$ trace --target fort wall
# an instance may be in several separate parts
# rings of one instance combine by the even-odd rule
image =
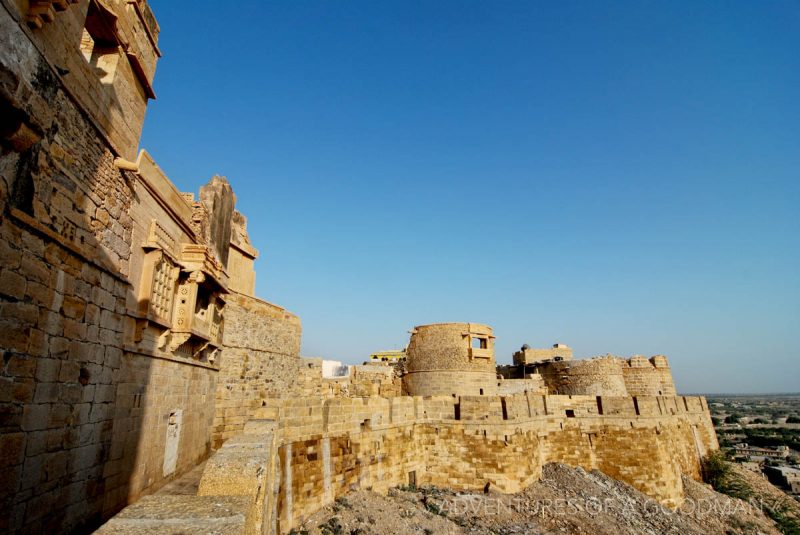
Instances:
[[[541,375],[537,374],[533,374],[524,379],[512,379],[498,378],[497,391],[497,395],[511,395],[521,393],[529,392],[537,394],[548,394],[547,388]]]
[[[319,400],[283,400],[279,401],[277,441],[280,445],[281,478],[276,521],[283,533],[321,506],[354,488],[367,488],[384,493],[392,486],[413,483],[469,490],[480,490],[488,483],[502,492],[517,492],[540,477],[542,464],[555,461],[604,471],[670,506],[676,506],[683,500],[681,473],[699,477],[700,456],[717,447],[715,434],[702,398],[652,398],[637,407],[631,397],[541,396],[528,394],[508,397],[460,397],[460,415],[451,397],[360,398]],[[606,414],[605,406],[613,409],[613,414]]]
[[[296,382],[303,364],[299,356],[301,331],[300,318],[280,307],[254,297],[233,293],[226,297],[225,320],[219,377],[217,383],[212,443],[216,449],[225,440],[242,431],[253,410],[261,406],[265,400],[300,393]]]
[[[622,370],[626,388],[629,394],[633,396],[670,396],[675,395],[676,391],[667,359],[662,354],[647,359],[641,356],[635,356],[631,358],[623,365]]]
[[[303,357],[300,369],[300,374],[297,380],[299,388],[304,396],[320,396],[324,398],[337,397],[362,397],[375,396],[392,397],[401,395],[402,383],[395,371],[394,367],[380,363],[361,365],[354,365],[346,366],[348,372],[344,375],[333,377],[325,377],[323,373],[323,359]]]
[[[0,531],[66,531],[94,524],[126,504],[114,498],[127,495],[130,474],[122,464],[119,437],[122,427],[136,435],[139,427],[119,404],[120,396],[133,401],[135,395],[119,390],[118,377],[133,374],[124,355],[123,321],[128,293],[131,230],[132,176],[113,164],[119,153],[110,143],[102,120],[76,105],[77,89],[68,89],[61,74],[53,67],[65,45],[56,35],[36,35],[20,22],[27,14],[18,5],[4,0],[0,6],[0,110],[3,120],[0,162],[0,343],[4,358],[0,389],[0,429],[3,454],[0,499],[5,514],[0,515]],[[88,9],[88,2],[69,8],[63,17],[80,17],[80,10]],[[140,125],[130,124],[124,145],[137,136]],[[118,101],[120,113],[145,103]],[[72,49],[79,56],[79,38]],[[96,95],[87,88],[86,99]],[[71,76],[80,79],[78,67]]]
[[[600,395],[621,396],[628,395],[623,374],[623,361],[615,357],[598,357],[592,359],[571,361],[549,362],[540,365],[538,369],[549,391],[554,394],[569,395]]]

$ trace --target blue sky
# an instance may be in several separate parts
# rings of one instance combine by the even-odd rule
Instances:
[[[800,392],[800,8],[796,2],[631,2],[319,1],[192,3],[150,0],[162,30],[155,88],[158,98],[150,105],[141,142],[182,191],[195,191],[215,173],[229,177],[261,257],[257,263],[257,294],[302,316],[303,354],[357,363],[374,350],[403,347],[413,325],[444,321],[482,322],[494,326],[498,362],[510,362],[511,353],[525,342],[537,348],[566,342],[582,357],[604,354],[667,354],[680,392]]]

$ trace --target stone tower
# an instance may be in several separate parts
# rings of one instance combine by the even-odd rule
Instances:
[[[407,351],[406,374],[404,378],[404,386],[408,394],[422,396],[445,395],[451,396],[472,395],[493,395],[497,388],[494,348],[494,338],[492,328],[486,325],[471,323],[441,323],[415,327],[411,332],[411,337]]]

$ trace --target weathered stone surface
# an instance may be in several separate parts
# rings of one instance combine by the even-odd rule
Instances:
[[[136,534],[171,535],[178,533],[204,535],[208,534],[233,535],[249,533],[246,529],[246,515],[249,505],[249,498],[238,496],[169,496],[160,495],[145,497],[125,509],[94,533],[101,535],[132,535]]]

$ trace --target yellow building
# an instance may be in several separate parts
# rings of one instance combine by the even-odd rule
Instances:
[[[389,350],[385,351],[381,351],[374,353],[370,355],[370,360],[375,361],[398,361],[405,360],[406,356],[405,350]]]

